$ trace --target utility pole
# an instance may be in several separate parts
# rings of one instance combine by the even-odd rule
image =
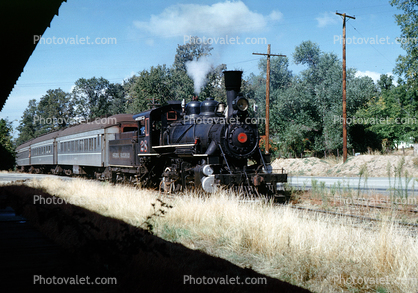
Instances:
[[[336,14],[342,16],[343,18],[343,66],[342,64],[343,70],[343,123],[343,162],[345,163],[347,159],[347,132],[346,121],[347,117],[346,110],[346,19],[347,17],[353,19],[355,19],[355,17],[346,15],[346,13],[341,14],[341,13],[336,12]]]
[[[265,134],[266,138],[265,145],[265,154],[269,154],[269,109],[270,81],[270,56],[286,57],[286,55],[271,54],[270,52],[271,46],[269,43],[268,46],[267,54],[263,53],[251,53],[254,55],[260,55],[267,56],[267,63],[266,84],[266,119],[265,124],[266,122],[265,129]]]

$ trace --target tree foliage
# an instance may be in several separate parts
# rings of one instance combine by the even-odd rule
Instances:
[[[73,112],[71,100],[71,94],[64,92],[61,88],[53,90],[48,90],[46,94],[41,98],[38,104],[35,112],[34,121],[39,123],[36,133],[38,135],[62,128],[66,127],[73,115]]]
[[[12,124],[7,118],[5,119],[1,118],[0,121],[0,153],[2,154],[0,164],[0,170],[8,170],[13,168],[15,160],[15,149],[14,144],[12,138],[13,129]]]
[[[396,7],[404,13],[400,14],[396,14],[395,19],[401,30],[401,36],[398,38],[398,42],[401,43],[401,47],[406,51],[406,55],[401,55],[397,58],[397,62],[394,73],[406,79],[409,84],[413,84],[415,88],[418,86],[417,78],[418,66],[418,2],[415,0],[392,0],[391,5]]]
[[[359,110],[356,114],[361,119],[366,129],[376,134],[382,140],[388,141],[386,147],[392,147],[396,142],[403,141],[408,141],[412,138],[414,140],[418,137],[417,116],[418,99],[416,91],[410,90],[409,86],[405,84],[399,85],[395,87],[392,82],[393,78],[387,75],[381,75],[380,79],[378,83],[380,90],[379,95],[368,101],[365,107]]]
[[[18,126],[17,129],[19,132],[19,136],[17,139],[16,144],[19,145],[31,139],[35,138],[38,132],[40,124],[35,121],[35,118],[37,114],[37,104],[36,99],[32,99],[31,101],[30,99],[28,106],[25,110]]]
[[[208,43],[204,43],[200,42],[198,36],[191,37],[189,42],[183,45],[178,45],[176,50],[176,54],[174,59],[173,70],[179,70],[186,71],[186,62],[195,60],[199,60],[202,57],[211,55],[210,51],[214,50]]]
[[[111,101],[108,90],[110,85],[109,81],[102,77],[98,78],[94,77],[89,79],[81,78],[75,82],[75,86],[72,92],[73,96],[73,102],[75,113],[77,116],[85,120],[88,120],[108,114],[111,103]]]
[[[137,76],[132,77],[129,82],[130,84],[128,88],[128,112],[133,113],[141,112],[152,108],[152,103],[162,105],[172,98],[170,89],[171,81],[171,71],[164,65],[159,65],[155,67],[152,66],[150,70],[144,70]]]
[[[319,45],[310,41],[305,41],[296,47],[292,55],[293,62],[305,68],[298,74],[293,74],[289,67],[290,58],[286,57],[272,57],[270,67],[270,131],[274,153],[286,156],[298,156],[302,153],[334,153],[342,148],[342,63],[335,54],[321,51]],[[68,122],[81,117],[87,119],[120,113],[137,113],[152,109],[152,104],[163,105],[172,100],[189,102],[194,94],[193,81],[187,73],[186,62],[199,59],[211,55],[212,47],[207,44],[197,44],[195,36],[188,44],[178,45],[172,66],[159,65],[140,71],[122,84],[111,83],[103,77],[81,78],[76,81],[72,93],[66,93],[60,89],[50,90],[37,101],[31,100],[20,121],[18,144],[44,133],[68,126]],[[417,119],[418,95],[415,76],[417,67],[417,50],[415,45],[405,44],[406,56],[400,56],[395,70],[402,78],[396,86],[392,76],[382,75],[376,85],[370,77],[356,77],[356,70],[351,68],[347,70],[347,108],[348,148],[354,147],[358,151],[365,151],[369,148],[380,149],[383,141],[386,148],[402,140],[417,139],[418,135]],[[258,106],[258,111],[253,114],[260,118],[265,118],[266,70],[266,58],[261,58],[258,65],[260,74],[244,75],[241,90],[251,103]],[[226,103],[226,93],[224,88],[223,71],[227,69],[225,64],[213,64],[199,95],[200,100],[210,97]],[[395,0],[391,2],[405,13],[395,16],[402,31],[402,37],[414,37],[417,33],[417,15],[415,10],[416,2]],[[47,125],[41,124],[38,117],[49,117],[66,118]],[[265,124],[259,123],[260,134],[264,132]],[[377,119],[384,119],[386,123],[377,123]]]
[[[341,63],[335,54],[322,52],[317,44],[307,41],[296,47],[293,57],[296,64],[304,64],[307,68],[284,85],[273,91],[271,102],[272,113],[271,118],[271,127],[273,135],[277,135],[280,142],[279,149],[282,154],[295,156],[307,151],[316,153],[331,152],[342,148],[342,67]],[[376,90],[374,83],[370,78],[356,78],[354,70],[347,70],[347,116],[353,116],[356,110],[375,94]]]

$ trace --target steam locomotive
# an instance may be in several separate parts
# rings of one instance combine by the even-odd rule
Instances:
[[[245,194],[283,197],[279,185],[287,182],[287,173],[273,173],[270,163],[270,156],[262,153],[259,146],[259,137],[257,125],[248,113],[249,102],[240,92],[242,71],[225,71],[224,75],[227,94],[227,105],[209,98],[201,102],[194,100],[188,103],[172,101],[166,105],[134,115],[121,114],[98,120],[93,123],[81,124],[47,134],[20,145],[17,149],[17,164],[20,170],[29,172],[74,175],[85,175],[101,180],[110,180],[114,182],[127,182],[146,187],[159,187],[166,192],[174,192],[191,188],[201,188],[207,192],[215,192],[220,186],[232,187]]]

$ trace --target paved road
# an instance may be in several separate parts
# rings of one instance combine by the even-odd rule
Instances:
[[[364,191],[375,192],[387,194],[389,193],[390,188],[400,189],[400,185],[405,192],[405,178],[401,178],[401,186],[398,179],[394,183],[394,177],[390,178],[384,177],[369,177],[366,182],[363,177],[360,181],[358,177],[323,177],[301,176],[289,176],[289,182],[292,186],[301,188],[312,189],[312,184],[316,179],[318,187],[320,184],[320,182],[324,182],[327,188],[336,187],[340,186],[340,188],[349,188],[357,190],[360,182],[360,189]],[[409,181],[407,192],[408,190],[408,195],[418,195],[418,179],[416,178]]]
[[[0,173],[0,185],[3,184],[13,182],[11,181],[22,180],[35,179],[35,178],[39,179],[51,177],[58,177],[65,180],[69,180],[73,179],[72,177],[62,176],[53,175],[37,174],[16,173],[15,173],[11,173]]]

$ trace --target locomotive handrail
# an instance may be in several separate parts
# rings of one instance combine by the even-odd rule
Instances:
[[[163,148],[167,148],[184,147],[192,147],[196,145],[193,143],[189,143],[191,144],[179,144],[167,145],[155,146],[151,147],[154,149]]]
[[[273,168],[272,171],[273,174],[286,174],[285,171],[287,171],[283,168]],[[281,173],[278,172],[281,171]]]

